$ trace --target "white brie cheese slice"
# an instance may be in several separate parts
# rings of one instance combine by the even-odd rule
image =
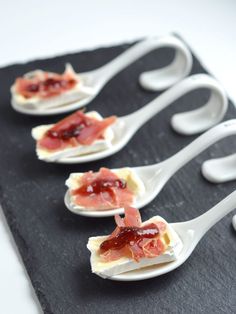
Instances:
[[[116,174],[120,179],[124,179],[126,182],[127,186],[134,194],[134,204],[136,199],[136,198],[142,196],[145,192],[145,187],[143,182],[136,173],[135,171],[128,167],[124,167],[126,168],[112,169],[112,172]],[[70,191],[73,190],[78,189],[81,185],[80,180],[81,182],[81,177],[85,174],[83,173],[71,173],[69,177],[66,181],[66,185],[69,189]],[[76,196],[70,195],[70,207],[73,212],[84,210],[91,210],[75,203],[75,200]]]
[[[37,155],[40,160],[49,161],[49,162],[56,161],[62,158],[82,155],[89,154],[110,148],[112,146],[112,142],[114,135],[110,126],[104,132],[104,139],[95,140],[91,145],[79,145],[75,147],[65,148],[61,150],[55,151],[55,152],[44,149],[37,146],[36,151]],[[53,123],[49,125],[44,125],[38,126],[32,129],[32,136],[36,141],[40,140],[49,129],[53,127]],[[103,120],[102,116],[96,111],[86,113],[87,116],[94,118],[98,120]]]
[[[174,230],[161,216],[156,216],[142,223],[142,226],[156,221],[160,221],[164,222],[167,226],[167,230],[166,232],[169,239],[170,240],[168,244],[166,244],[166,249],[163,254],[156,257],[150,258],[143,258],[138,262],[132,259],[125,257],[119,259],[111,262],[105,262],[100,258],[99,251],[100,244],[107,239],[107,236],[90,237],[88,242],[87,247],[91,253],[91,257],[90,260],[92,272],[98,275],[103,278],[108,278],[119,274],[138,269],[158,264],[170,262],[176,260],[181,251],[183,247],[182,242],[177,234]],[[163,236],[161,238],[163,242],[166,237]]]

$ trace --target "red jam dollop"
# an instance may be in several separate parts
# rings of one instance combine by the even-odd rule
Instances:
[[[58,131],[51,129],[53,130],[48,130],[46,134],[50,137],[64,140],[70,139],[70,138],[79,136],[83,129],[90,126],[92,124],[85,120],[80,122],[79,122],[76,124],[72,124],[66,129],[58,130]]]
[[[72,72],[66,72],[62,75],[54,73],[44,72],[40,72],[40,74],[35,74],[32,78],[28,78],[22,77],[17,79],[15,84],[16,92],[28,99],[34,97],[44,98],[42,99],[48,98],[59,95],[62,93],[67,91],[75,87],[78,82],[77,75]]]
[[[117,226],[113,232],[108,236],[106,240],[101,243],[98,252],[102,261],[105,262],[111,262],[119,259],[123,257],[129,258],[134,260],[138,262],[141,258],[150,258],[157,257],[165,251],[165,245],[161,238],[166,231],[166,224],[161,221],[150,222],[150,224],[142,225],[141,217],[138,209],[131,207],[125,207],[125,217],[122,219],[119,215],[115,215],[115,221]]]
[[[91,194],[98,194],[104,192],[109,192],[113,189],[111,188],[125,189],[127,184],[125,180],[123,179],[100,179],[102,180],[97,180],[87,185],[84,185],[73,192],[76,194],[80,194],[81,195],[88,196]]]
[[[51,151],[60,150],[71,147],[75,147],[79,145],[91,145],[94,141],[98,139],[102,139],[105,131],[108,127],[116,121],[116,117],[114,116],[109,117],[102,120],[98,120],[94,118],[85,115],[82,111],[78,111],[65,118],[57,123],[45,133],[43,137],[37,143],[39,147]]]
[[[100,246],[100,250],[103,252],[110,250],[110,249],[115,250],[119,250],[128,244],[132,244],[132,242],[139,243],[141,240],[146,239],[150,239],[154,238],[159,234],[159,230],[156,224],[152,223],[142,227],[120,227],[119,230],[118,234],[116,234],[113,238],[103,241]]]
[[[79,182],[80,184],[79,188],[70,191],[74,199],[74,202],[78,205],[87,208],[91,208],[97,210],[105,210],[127,206],[130,206],[133,202],[134,197],[134,193],[130,190],[125,179],[120,178],[113,172],[107,168],[101,168],[98,173],[90,171],[86,173],[81,177]]]

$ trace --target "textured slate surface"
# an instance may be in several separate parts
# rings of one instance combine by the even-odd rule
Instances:
[[[120,283],[102,279],[90,273],[89,254],[86,245],[89,236],[109,233],[114,227],[113,218],[93,219],[77,216],[66,210],[63,201],[65,189],[64,182],[71,171],[97,170],[101,165],[113,168],[123,166],[135,166],[154,163],[167,158],[192,141],[196,137],[185,137],[175,134],[169,126],[169,120],[173,113],[197,107],[209,97],[206,89],[193,92],[183,97],[154,118],[137,133],[128,146],[114,156],[104,160],[84,165],[65,165],[47,164],[37,160],[34,150],[34,143],[30,134],[31,128],[36,125],[55,121],[60,117],[29,117],[14,112],[10,106],[9,88],[16,77],[36,68],[40,68],[55,71],[62,71],[65,62],[70,62],[81,71],[89,70],[102,65],[126,49],[128,45],[102,49],[11,66],[0,69],[0,148],[0,170],[1,204],[27,270],[45,313],[61,314],[88,313],[226,313],[236,313],[236,236],[231,225],[231,214],[215,226],[199,244],[191,257],[181,268],[161,277],[142,282]],[[235,139],[231,137],[223,140],[209,149],[187,165],[171,179],[158,197],[147,207],[142,210],[143,220],[159,213],[170,222],[190,219],[201,214],[235,189],[235,182],[216,186],[205,181],[200,174],[200,164],[208,158],[231,153],[235,146]],[[127,114],[141,107],[159,94],[142,91],[137,82],[137,77],[142,71],[167,64],[173,58],[173,51],[165,48],[148,55],[132,65],[109,82],[97,98],[89,105],[89,109],[97,110],[106,116],[113,114],[122,115]],[[206,72],[195,58],[192,73]],[[235,117],[235,110],[231,102],[225,119]]]

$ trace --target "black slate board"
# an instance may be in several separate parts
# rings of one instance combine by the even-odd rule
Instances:
[[[89,254],[86,245],[89,236],[107,234],[114,228],[113,218],[94,219],[77,216],[66,210],[63,201],[65,190],[64,181],[72,171],[96,170],[103,166],[114,168],[122,166],[135,166],[154,163],[169,157],[196,138],[179,136],[171,130],[169,123],[170,118],[174,113],[197,107],[208,99],[208,90],[198,90],[183,97],[153,119],[139,131],[127,146],[114,156],[104,160],[84,165],[70,165],[48,164],[37,160],[34,150],[34,142],[30,134],[31,128],[39,124],[50,123],[62,117],[29,117],[15,112],[11,109],[9,89],[15,78],[30,70],[37,68],[53,71],[63,71],[65,62],[70,62],[81,71],[93,69],[102,65],[124,51],[130,45],[123,45],[115,47],[106,48],[58,57],[52,59],[36,61],[21,65],[13,65],[0,69],[1,92],[0,97],[0,171],[1,203],[8,222],[32,282],[45,313],[61,314],[94,313],[236,313],[236,307],[236,236],[231,225],[231,214],[215,226],[200,243],[189,260],[180,268],[161,277],[141,282],[120,283],[102,279],[90,273]],[[172,178],[157,198],[141,212],[144,220],[158,213],[171,222],[188,220],[204,212],[235,189],[235,182],[215,186],[205,181],[200,174],[200,165],[206,159],[231,153],[235,145],[235,138],[231,137],[216,144],[187,165]],[[89,109],[98,110],[103,115],[125,115],[141,107],[159,94],[142,90],[137,83],[138,76],[142,71],[166,65],[173,57],[173,51],[169,49],[162,49],[146,56],[123,71],[107,84],[98,97],[89,105]],[[192,73],[206,72],[195,57]],[[225,119],[234,118],[236,111],[231,102]]]

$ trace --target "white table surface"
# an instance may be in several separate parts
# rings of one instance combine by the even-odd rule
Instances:
[[[107,46],[133,40],[141,37],[153,35],[162,35],[172,31],[179,32],[186,40],[208,68],[221,82],[231,97],[236,101],[236,82],[235,78],[236,62],[236,0],[202,0],[194,1],[188,0],[170,1],[146,0],[121,0],[117,1],[107,0],[69,0],[65,1],[53,0],[48,1],[24,0],[0,0],[0,67],[13,63],[24,62],[34,59],[48,57],[85,49],[91,49],[98,46]],[[29,314],[42,313],[40,306],[20,258],[1,209],[0,210],[0,313],[7,314]]]

